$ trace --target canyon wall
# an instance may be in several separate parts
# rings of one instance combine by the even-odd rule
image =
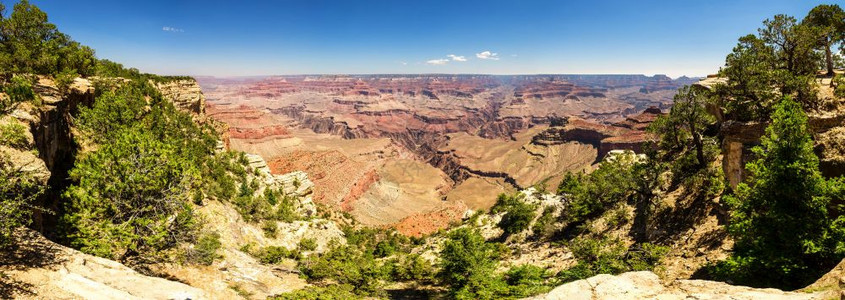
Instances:
[[[515,76],[434,74],[430,75],[351,75],[279,76],[260,78],[198,78],[208,101],[207,114],[227,124],[232,148],[265,156],[274,172],[305,171],[315,182],[315,201],[348,212],[368,225],[389,226],[419,219],[444,219],[461,213],[444,213],[457,209],[487,209],[494,203],[496,194],[540,184],[555,186],[564,173],[589,168],[612,149],[642,150],[642,145],[651,137],[642,130],[671,103],[675,89],[692,80],[687,78],[673,80],[664,76],[620,75],[551,75]],[[424,228],[434,230],[449,223],[445,220]]]

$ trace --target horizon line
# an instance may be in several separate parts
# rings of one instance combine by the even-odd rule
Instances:
[[[670,76],[666,74],[656,73],[649,75],[642,73],[512,73],[506,74],[484,73],[300,73],[298,74],[276,74],[254,75],[195,75],[175,74],[167,75],[170,76],[210,77],[213,78],[242,78],[273,77],[311,76],[403,76],[605,76],[609,75],[614,76],[644,76],[648,77],[665,76],[675,80],[683,77],[690,78],[706,78],[711,74],[703,75],[682,75],[675,77]]]

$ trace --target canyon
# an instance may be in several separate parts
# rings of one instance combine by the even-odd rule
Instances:
[[[565,173],[589,170],[612,149],[626,149],[640,152],[651,137],[645,130],[648,124],[670,107],[677,87],[698,81],[687,77],[672,79],[666,76],[622,75],[428,75],[308,75],[234,78],[197,77],[207,103],[205,113],[229,126],[224,139],[231,149],[257,154],[265,158],[274,175],[302,170],[315,182],[314,201],[330,208],[348,212],[365,226],[396,227],[402,233],[416,236],[433,232],[459,220],[469,211],[484,210],[493,205],[498,194],[536,186],[540,188],[555,187]]]
[[[371,135],[347,135],[304,125],[298,119],[281,113],[279,109],[252,104],[230,104],[203,95],[198,84],[191,80],[177,80],[157,85],[162,95],[199,122],[210,124],[222,131],[218,152],[227,147],[261,155],[245,154],[250,181],[260,182],[259,186],[278,188],[297,199],[298,212],[310,219],[278,224],[279,235],[268,238],[258,225],[249,223],[229,204],[207,199],[196,211],[218,222],[209,222],[209,229],[219,233],[224,259],[212,266],[157,264],[137,271],[116,262],[81,253],[48,240],[32,230],[20,230],[16,236],[22,247],[7,255],[0,271],[13,280],[10,292],[21,298],[38,298],[48,294],[60,298],[234,298],[245,292],[258,299],[307,287],[289,261],[275,266],[263,264],[244,248],[280,245],[292,250],[306,237],[316,240],[315,253],[327,250],[332,243],[345,240],[344,233],[333,220],[320,218],[312,201],[348,212],[367,225],[390,226],[407,235],[423,235],[459,221],[468,222],[468,211],[489,208],[499,191],[520,190],[525,202],[541,204],[539,212],[552,205],[559,214],[564,203],[560,195],[538,193],[543,184],[533,183],[566,171],[590,168],[604,155],[620,148],[642,152],[650,135],[643,130],[663,112],[655,102],[641,111],[600,119],[586,115],[548,118],[545,122],[532,115],[524,127],[511,127],[506,135],[489,137],[472,130],[450,130],[383,133],[379,122],[365,123],[373,128]],[[531,299],[563,299],[590,297],[599,299],[638,298],[682,299],[692,297],[750,299],[765,298],[788,299],[830,299],[838,293],[844,262],[811,286],[795,292],[734,286],[719,282],[686,279],[706,261],[723,259],[730,244],[709,240],[721,230],[716,215],[708,215],[703,222],[697,222],[666,257],[665,269],[659,274],[640,272],[597,276],[565,284]],[[39,155],[34,161],[43,161],[36,170],[45,182],[68,170],[56,162],[73,150],[74,130],[71,125],[73,111],[94,101],[92,85],[86,80],[76,79],[65,97],[54,96],[57,90],[51,81],[43,78],[35,88],[46,104],[33,115],[21,108],[12,115],[32,128],[29,144],[39,151],[18,153],[17,158],[28,159],[27,155]],[[528,263],[559,270],[573,262],[566,249],[525,240],[522,234],[505,240],[519,254],[507,259],[509,264]],[[500,236],[501,213],[480,216],[475,222],[489,240]],[[731,129],[757,126],[752,123],[725,124],[721,128],[726,144],[744,140],[742,133],[753,135],[756,131]],[[835,127],[820,134],[841,132],[840,112],[830,117],[811,115],[813,129]],[[415,250],[433,261],[443,237],[437,235]],[[49,232],[54,220],[37,218],[33,226]],[[748,158],[725,156],[726,168]],[[837,161],[838,156],[825,154],[823,161]],[[821,149],[842,149],[821,142]],[[409,147],[416,145],[423,147],[427,152]]]

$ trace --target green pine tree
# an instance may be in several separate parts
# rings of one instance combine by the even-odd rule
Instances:
[[[821,174],[818,168],[819,161],[813,150],[813,142],[809,132],[807,119],[800,105],[787,97],[777,105],[770,124],[761,140],[761,145],[752,149],[758,158],[746,166],[751,175],[749,182],[740,184],[734,195],[724,198],[732,209],[728,231],[736,241],[733,256],[717,267],[717,273],[738,283],[756,286],[770,286],[782,288],[798,288],[814,280],[842,258],[843,253],[840,222],[834,222],[828,212],[832,191],[841,189],[841,181],[827,181]]]

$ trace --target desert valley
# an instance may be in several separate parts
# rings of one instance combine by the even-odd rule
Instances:
[[[534,186],[556,187],[565,173],[590,169],[611,150],[642,150],[642,146],[650,137],[644,128],[670,107],[677,88],[699,81],[691,78],[672,79],[665,76],[623,75],[542,75],[520,76],[466,75],[318,75],[257,78],[227,78],[197,77],[206,98],[208,115],[229,124],[228,143],[232,149],[262,155],[276,175],[302,169],[315,183],[315,201],[330,207],[340,207],[366,225],[395,227],[402,233],[416,236],[431,233],[461,219],[468,210],[489,210],[498,195]]]

